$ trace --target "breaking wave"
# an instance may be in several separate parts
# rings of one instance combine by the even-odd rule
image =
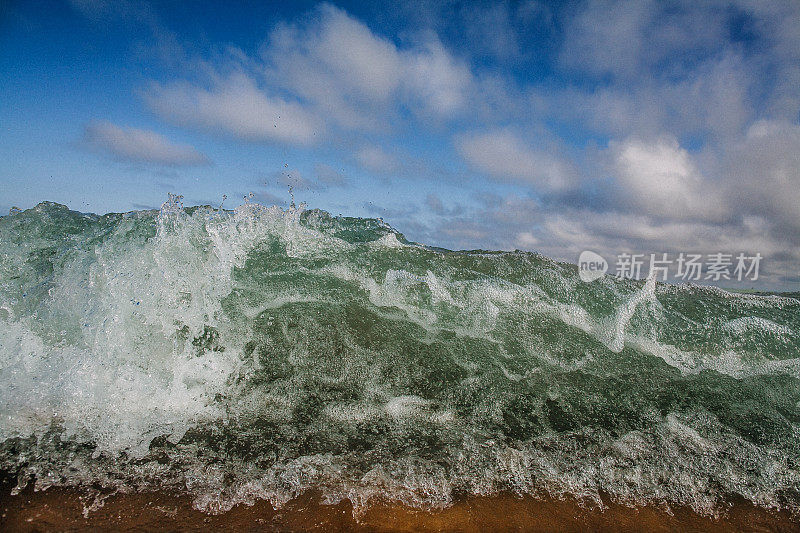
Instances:
[[[605,278],[589,283],[580,282],[576,267],[532,253],[450,252],[412,243],[380,220],[333,217],[319,210],[283,209],[247,203],[232,211],[184,207],[173,197],[161,210],[99,216],[79,213],[49,202],[0,219],[0,467],[18,476],[18,490],[34,478],[38,487],[73,486],[92,492],[97,507],[107,493],[162,489],[189,493],[200,510],[219,513],[237,504],[268,498],[276,507],[308,489],[320,490],[328,503],[349,497],[358,511],[376,497],[424,508],[448,506],[458,496],[509,491],[534,495],[569,496],[599,504],[601,493],[626,504],[680,504],[714,514],[735,496],[765,507],[800,510],[800,302],[792,298],[730,294],[718,289]]]

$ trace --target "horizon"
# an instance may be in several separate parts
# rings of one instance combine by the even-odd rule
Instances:
[[[233,207],[252,195],[253,202],[287,207],[291,198],[334,215],[381,218],[412,241],[446,249],[524,250],[577,265],[580,252],[593,251],[609,260],[624,254],[686,254],[763,256],[758,280],[698,280],[733,290],[800,291],[800,27],[800,4],[778,2],[644,3],[599,2],[409,3],[307,2],[290,5],[251,2],[224,8],[212,2],[195,3],[75,0],[71,2],[6,3],[0,9],[0,125],[0,210],[27,209],[47,199],[81,212],[105,213],[158,208],[170,192],[183,195],[185,204]]]

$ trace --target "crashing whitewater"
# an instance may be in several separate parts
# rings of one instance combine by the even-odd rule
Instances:
[[[800,301],[778,296],[736,295],[714,288],[604,278],[590,283],[580,281],[576,267],[530,253],[449,252],[412,243],[380,220],[333,217],[322,211],[245,204],[232,211],[183,207],[173,199],[160,210],[98,216],[79,213],[49,202],[0,219],[0,468],[18,477],[18,487],[72,486],[95,496],[95,507],[110,493],[158,489],[190,494],[197,508],[212,513],[265,498],[277,506],[308,490],[320,490],[328,503],[349,498],[358,510],[377,497],[424,508],[446,507],[458,496],[506,491],[600,502],[601,493],[626,504],[680,504],[714,515],[732,498],[743,498],[763,507],[800,510]]]

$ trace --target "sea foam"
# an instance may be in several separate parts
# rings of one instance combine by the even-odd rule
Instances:
[[[201,510],[218,512],[263,498],[278,506],[306,490],[320,490],[327,502],[349,498],[359,510],[377,497],[426,508],[447,506],[460,494],[491,494],[500,491],[571,496],[598,503],[602,494],[627,503],[684,504],[706,513],[718,512],[732,495],[760,505],[798,510],[800,445],[800,304],[795,299],[731,294],[721,290],[609,278],[582,283],[575,267],[534,254],[450,252],[413,243],[380,220],[337,217],[301,207],[286,210],[247,203],[231,211],[183,207],[174,196],[159,211],[87,216],[50,202],[0,219],[0,465],[18,476],[20,488],[33,477],[39,487],[72,486],[95,493],[97,506],[110,492],[161,489],[190,493]]]

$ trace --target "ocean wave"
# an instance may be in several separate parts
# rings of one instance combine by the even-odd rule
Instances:
[[[39,487],[66,485],[94,491],[99,499],[110,492],[164,488],[191,493],[197,507],[211,513],[263,498],[278,506],[308,489],[321,490],[328,502],[349,498],[359,510],[378,497],[421,507],[445,507],[461,494],[489,494],[505,490],[529,494],[569,495],[598,503],[602,493],[623,502],[681,504],[714,514],[733,496],[767,507],[800,509],[800,301],[788,298],[735,295],[721,290],[610,278],[581,283],[575,267],[535,254],[450,252],[414,243],[380,220],[333,217],[323,211],[245,204],[229,212],[206,207],[184,208],[175,196],[159,210],[97,216],[78,213],[49,202],[0,220],[0,466],[18,475],[20,488],[34,476]]]

